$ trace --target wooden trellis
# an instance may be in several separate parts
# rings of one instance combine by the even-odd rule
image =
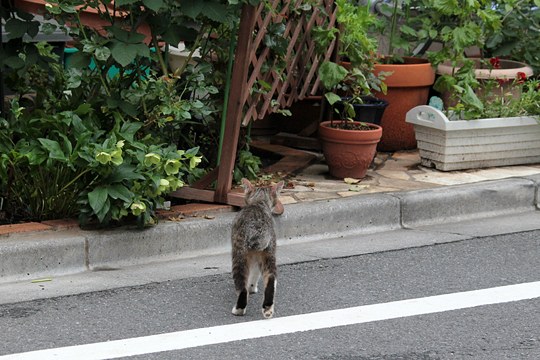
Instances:
[[[303,0],[274,0],[262,2],[259,6],[244,5],[242,11],[229,97],[221,162],[216,169],[195,185],[178,190],[171,195],[181,198],[243,206],[242,195],[231,192],[233,173],[240,131],[241,126],[262,118],[279,109],[290,107],[294,102],[316,94],[319,88],[318,67],[324,61],[333,57],[337,39],[333,41],[328,47],[324,55],[317,54],[312,36],[312,29],[316,26],[331,28],[336,27],[336,18],[334,0],[320,0],[320,4],[309,11],[302,10]],[[283,22],[285,19],[285,26],[282,36],[288,43],[286,53],[280,57],[265,45],[265,36],[270,25]],[[265,84],[265,92],[252,91],[259,84]],[[213,180],[217,180],[216,190],[206,189]]]

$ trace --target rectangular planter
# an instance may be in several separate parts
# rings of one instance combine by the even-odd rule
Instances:
[[[470,120],[449,120],[444,113],[430,106],[417,106],[409,111],[406,116],[406,123],[413,123],[422,165],[428,167],[434,167],[439,170],[447,171],[535,163],[540,163],[540,120],[536,117],[523,117],[501,118]]]

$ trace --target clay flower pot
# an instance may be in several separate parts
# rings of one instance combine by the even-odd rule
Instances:
[[[91,7],[89,7],[80,13],[82,23],[99,31],[103,32],[104,27],[111,25],[110,21],[102,19],[99,14],[98,10]],[[46,13],[46,0],[15,0],[15,6],[19,9],[33,14],[42,15]],[[114,0],[106,6],[100,5],[100,10],[103,12],[108,12],[111,16],[119,18],[127,16],[126,12],[114,10]],[[142,23],[136,30],[146,36],[146,42],[150,42],[151,38],[151,32],[148,24]]]
[[[345,130],[331,127],[332,120],[319,123],[319,137],[321,141],[324,156],[329,167],[330,175],[337,178],[345,178],[349,177],[359,179],[365,177],[368,169],[376,153],[376,149],[382,135],[382,126],[366,123],[373,129],[369,130]],[[334,120],[333,124],[340,123],[340,120]]]
[[[385,83],[387,84],[388,88],[387,94],[379,93],[374,94],[377,97],[387,100],[389,104],[381,120],[381,125],[384,130],[378,149],[382,151],[391,151],[411,149],[416,148],[416,140],[413,126],[405,122],[406,114],[409,110],[419,105],[423,105],[427,104],[430,88],[433,84],[435,79],[435,73],[430,63],[424,59],[406,57],[404,64],[376,64],[374,73],[377,75],[381,72],[392,72],[392,74],[386,77]]]

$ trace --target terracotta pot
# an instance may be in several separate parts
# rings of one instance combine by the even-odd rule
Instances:
[[[519,87],[514,86],[514,80],[518,77],[518,73],[523,73],[528,78],[534,75],[533,69],[525,63],[503,59],[499,59],[500,68],[496,69],[483,68],[480,59],[474,59],[476,64],[476,68],[474,71],[476,79],[480,80],[481,86],[475,90],[478,96],[483,96],[484,89],[482,85],[482,80],[504,80],[501,85],[502,88],[499,94],[512,94],[513,97],[517,98],[521,95],[521,91]],[[446,62],[437,66],[437,75],[451,75],[460,68],[451,66],[450,62]],[[452,99],[450,92],[445,92],[440,95],[443,100],[445,108],[457,105],[456,104],[458,100]]]
[[[374,124],[369,124],[374,130],[343,130],[330,127],[331,121],[320,122],[319,129],[319,137],[321,141],[324,155],[327,163],[329,167],[330,175],[337,178],[344,178],[349,177],[359,179],[364,178],[376,152],[377,145],[380,140],[382,133],[382,128]],[[339,123],[339,120],[335,120],[334,123]]]
[[[404,58],[405,64],[376,64],[374,74],[378,75],[381,71],[393,73],[387,76],[385,82],[388,87],[387,94],[377,93],[374,96],[387,100],[389,104],[381,120],[381,125],[384,130],[378,149],[382,151],[391,151],[412,149],[416,148],[416,140],[413,126],[405,122],[406,113],[415,106],[427,104],[429,95],[430,88],[433,84],[435,79],[435,73],[430,63],[426,59],[412,58]]]
[[[110,21],[106,21],[100,18],[99,13],[95,8],[88,8],[80,13],[82,23],[97,30],[102,33],[104,33],[104,27],[111,25]],[[33,14],[42,15],[46,13],[45,4],[48,3],[44,0],[15,0],[15,4],[16,8]],[[127,12],[117,11],[114,10],[114,1],[107,5],[107,7],[101,5],[100,7],[102,12],[108,11],[110,15],[120,18],[127,15]],[[145,35],[148,43],[151,41],[151,32],[148,24],[142,23],[137,29],[137,31]]]

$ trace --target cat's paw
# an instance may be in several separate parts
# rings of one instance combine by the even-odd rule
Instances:
[[[274,305],[270,305],[272,306],[267,306],[263,307],[262,312],[264,318],[269,319],[273,317],[274,313]]]
[[[235,305],[232,310],[232,314],[237,316],[241,316],[245,315],[246,311],[246,308],[240,309],[238,309]]]

